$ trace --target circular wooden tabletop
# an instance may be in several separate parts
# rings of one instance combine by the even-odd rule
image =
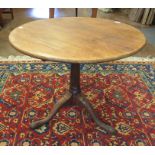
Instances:
[[[42,59],[62,62],[75,63],[94,63],[115,60],[122,58],[127,57],[135,53],[141,49],[145,44],[146,40],[143,34],[137,29],[133,27],[123,23],[116,21],[104,19],[97,18],[77,17],[66,17],[64,18],[48,19],[42,20],[38,20],[31,22],[27,23],[16,28],[10,33],[9,38],[12,45],[23,53],[33,57]]]

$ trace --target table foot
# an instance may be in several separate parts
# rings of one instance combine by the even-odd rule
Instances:
[[[78,94],[77,97],[77,101],[78,99],[80,103],[84,106],[91,116],[96,124],[100,127],[104,129],[109,133],[114,134],[116,133],[116,130],[112,127],[99,120],[96,116],[95,112],[94,112],[92,107],[88,100],[81,94]]]
[[[53,109],[49,115],[47,115],[49,116],[41,120],[36,121],[31,123],[30,126],[32,129],[35,129],[43,125],[48,122],[50,122],[48,121],[52,118],[62,105],[63,105],[69,100],[71,100],[69,99],[73,96],[72,95],[68,90],[63,97],[56,103]]]

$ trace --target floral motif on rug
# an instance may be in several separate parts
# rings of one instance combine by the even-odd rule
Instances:
[[[62,107],[49,123],[44,125],[39,128],[34,130],[30,129],[30,123],[41,118],[46,117],[59,99],[69,87],[69,72],[70,66],[65,64],[50,64],[38,63],[24,64],[20,64],[0,64],[0,145],[86,145],[136,145],[155,145],[155,71],[153,65],[135,64],[100,64],[96,65],[92,64],[86,65],[81,65],[81,88],[83,93],[87,97],[101,121],[105,122],[112,126],[116,129],[117,133],[114,135],[107,134],[103,129],[97,126],[87,112],[85,108],[78,105]]]

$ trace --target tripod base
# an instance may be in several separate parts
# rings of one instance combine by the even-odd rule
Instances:
[[[104,129],[109,133],[115,134],[114,133],[116,132],[115,129],[114,129],[110,126],[106,124],[105,123],[100,121],[96,116],[96,115],[93,110],[90,103],[89,102],[81,93],[74,95],[68,91],[69,92],[66,92],[64,96],[58,101],[53,109],[48,116],[48,117],[45,118],[41,120],[34,122],[29,126],[33,129],[34,129],[39,127],[50,121],[51,119],[56,113],[59,109],[61,107],[67,103],[68,101],[73,102],[81,103],[86,109],[93,119],[96,124],[100,127]]]
[[[69,105],[75,104],[76,103],[80,103],[84,106],[91,116],[96,124],[100,127],[104,129],[109,133],[115,134],[113,133],[117,132],[110,126],[106,124],[105,123],[100,121],[96,116],[95,112],[94,112],[92,107],[88,100],[87,100],[81,92],[80,87],[80,64],[73,64],[75,63],[71,64],[71,68],[70,85],[70,90],[66,92],[64,96],[58,101],[51,112],[48,117],[38,121],[32,123],[30,126],[33,129],[37,128],[50,121],[50,120],[55,114],[59,109],[61,107],[67,103],[67,102],[71,103]]]

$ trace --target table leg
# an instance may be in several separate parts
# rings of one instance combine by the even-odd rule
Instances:
[[[3,23],[2,13],[2,9],[0,7],[0,26],[4,27],[2,26],[4,26]]]
[[[116,132],[115,129],[103,122],[99,120],[96,116],[95,112],[94,112],[92,107],[88,100],[81,94],[80,94],[78,95],[77,96],[77,100],[84,106],[91,116],[96,124],[100,127],[106,130],[107,132],[115,134],[114,133]]]
[[[49,122],[49,121],[55,114],[59,109],[59,108],[65,104],[72,96],[72,95],[69,91],[67,92],[66,93],[55,105],[53,109],[49,115],[49,116],[41,120],[35,121],[37,122],[32,122],[30,126],[32,129],[38,128],[39,127],[48,122]]]
[[[98,9],[96,8],[92,8],[92,17],[95,18],[97,17],[97,13]]]
[[[69,105],[71,105],[71,101],[75,106],[75,103],[82,103],[83,107],[84,106],[91,116],[96,124],[100,127],[104,129],[108,132],[113,134],[114,132],[115,134],[115,130],[110,126],[105,123],[100,121],[96,116],[95,112],[94,112],[92,107],[88,100],[82,95],[80,87],[80,64],[73,63],[72,65],[71,63],[71,69],[70,82],[70,86],[69,90],[56,104],[51,112],[48,117],[38,121],[32,123],[30,126],[33,129],[37,128],[48,122],[53,117],[60,107],[64,105],[68,101],[69,101]]]
[[[78,16],[78,8],[75,8],[75,14],[77,18]]]
[[[111,133],[115,133],[114,127],[113,129],[112,127],[108,125],[103,122],[102,122],[97,118],[95,112],[94,114],[93,108],[92,108],[90,103],[89,102],[82,94],[80,88],[80,64],[71,64],[71,69],[70,84],[70,91],[73,96],[74,100],[74,101],[82,103],[93,119],[98,126],[104,129],[108,132]]]
[[[54,13],[55,9],[54,8],[50,8],[49,11],[49,18],[54,18]]]

